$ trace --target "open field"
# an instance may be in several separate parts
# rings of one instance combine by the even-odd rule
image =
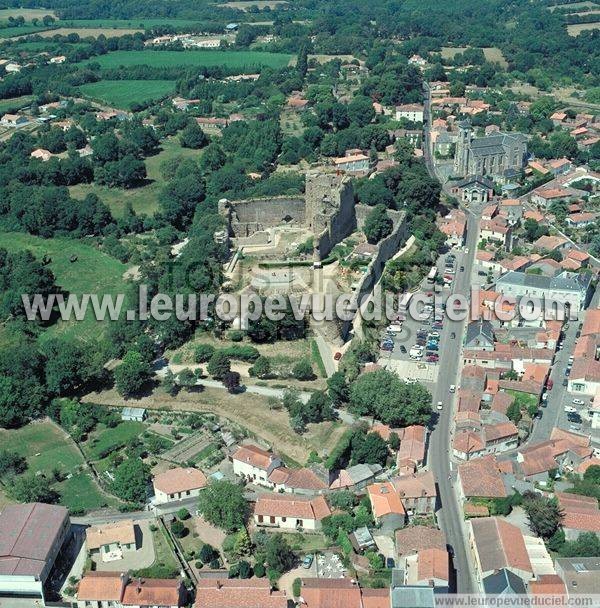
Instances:
[[[210,67],[221,66],[240,71],[240,73],[251,72],[261,67],[281,68],[289,63],[291,55],[279,53],[271,53],[256,51],[246,51],[192,50],[180,52],[176,51],[161,51],[146,50],[142,51],[117,51],[88,59],[86,63],[97,63],[102,68],[117,68],[121,66],[129,67],[139,65],[162,68],[191,66],[198,67]]]
[[[80,294],[86,293],[111,294],[123,293],[124,288],[123,275],[128,267],[114,258],[82,242],[63,238],[45,239],[22,233],[0,233],[0,246],[10,251],[30,250],[39,259],[48,254],[51,259],[49,266],[56,278],[57,285],[65,291]],[[104,324],[95,320],[89,313],[83,321],[59,321],[50,327],[42,334],[41,339],[61,335],[80,338],[84,340],[96,340],[102,332]],[[78,257],[74,263],[69,260],[72,255]]]
[[[500,49],[496,47],[481,47],[487,61],[501,64],[502,66],[507,67],[508,65]],[[469,47],[442,47],[441,52],[442,59],[452,59],[456,54],[464,52]]]
[[[29,472],[35,473],[39,471],[51,479],[54,468],[71,477],[53,485],[61,495],[61,504],[71,508],[96,509],[108,503],[116,504],[116,500],[112,500],[101,492],[94,481],[88,468],[72,440],[52,423],[47,421],[35,422],[16,430],[0,430],[0,442],[4,448],[18,453],[26,457],[29,467]]]
[[[133,103],[143,103],[161,98],[173,92],[175,88],[175,82],[168,80],[104,80],[97,82],[85,84],[78,88],[82,95],[91,99],[117,108],[130,109]]]
[[[577,24],[567,25],[567,31],[570,36],[577,36],[583,31],[591,30],[600,29],[600,22],[595,22],[593,23],[583,23]]]
[[[188,27],[194,25],[202,25],[201,21],[197,20],[163,17],[165,18],[147,18],[123,19],[110,19],[106,18],[94,19],[78,19],[74,20],[70,19],[64,20],[60,22],[62,26],[76,28],[102,28],[125,29],[150,29],[156,27],[168,26],[179,27]]]
[[[28,95],[19,97],[10,99],[4,99],[0,101],[0,114],[4,114],[11,110],[17,110],[21,108],[30,104],[34,96]]]
[[[165,140],[161,143],[162,151],[156,155],[145,160],[149,184],[138,188],[129,189],[117,188],[110,188],[93,184],[80,184],[69,188],[72,197],[83,200],[88,193],[95,193],[110,209],[115,218],[122,217],[127,202],[131,202],[135,213],[151,215],[158,209],[158,198],[163,185],[160,167],[163,162],[180,156],[186,158],[194,158],[199,159],[201,151],[180,147],[178,135]]]
[[[38,26],[28,24],[24,25],[0,29],[0,38],[4,39],[21,37],[37,33],[41,35],[47,33],[52,34],[58,30],[48,30],[48,27],[42,25]]]
[[[56,35],[66,36],[70,34],[77,34],[82,38],[89,37],[93,37],[95,38],[101,35],[108,37],[106,38],[123,36],[127,34],[132,34],[143,31],[143,29],[137,28],[128,29],[120,28],[102,28],[104,27],[86,28],[82,27],[76,28],[62,27],[52,30],[48,30],[39,34],[41,37],[50,38]]]
[[[305,463],[311,451],[315,450],[320,454],[333,448],[347,427],[337,422],[328,422],[317,424],[310,424],[306,433],[300,436],[293,432],[289,424],[289,417],[286,411],[269,409],[267,398],[256,394],[230,395],[227,391],[214,388],[206,388],[201,392],[192,392],[182,391],[174,398],[158,389],[150,396],[137,399],[124,400],[114,389],[89,394],[83,397],[83,401],[121,407],[129,406],[163,410],[209,412],[228,419],[245,428],[254,436],[261,438],[270,444],[280,454],[289,461]]]
[[[251,6],[255,6],[260,9],[267,7],[267,6],[272,9],[279,5],[283,5],[288,4],[287,0],[235,0],[237,1],[232,1],[218,4],[218,6],[223,6],[237,9],[245,11]]]
[[[590,1],[583,1],[581,2],[577,2],[569,4],[560,4],[548,7],[551,12],[557,9],[569,8],[570,9],[580,9],[595,8],[599,5]]]
[[[29,21],[35,18],[41,19],[47,15],[51,16],[56,19],[58,18],[52,9],[46,9],[42,8],[38,9],[32,8],[7,8],[5,9],[0,9],[0,21],[8,20],[9,17],[23,16],[25,20]]]

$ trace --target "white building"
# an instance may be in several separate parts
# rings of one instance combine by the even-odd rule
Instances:
[[[257,526],[274,527],[290,530],[301,530],[309,532],[314,532],[321,529],[321,521],[332,513],[324,497],[320,496],[311,498],[285,494],[263,494],[257,500],[254,512],[254,520]]]
[[[396,114],[395,116],[396,120],[406,119],[412,122],[418,123],[422,123],[424,119],[424,106],[417,104],[405,104],[396,107]]]
[[[239,476],[244,478],[249,482],[254,483],[268,487],[273,487],[273,483],[269,481],[269,477],[274,469],[282,466],[282,460],[270,452],[255,445],[247,444],[249,445],[243,445],[232,455],[233,469],[234,473]]]
[[[155,497],[153,501],[154,504],[163,504],[182,500],[199,496],[201,490],[207,486],[207,479],[204,473],[198,469],[194,468],[183,468],[180,467],[168,470],[155,476],[153,482]]]

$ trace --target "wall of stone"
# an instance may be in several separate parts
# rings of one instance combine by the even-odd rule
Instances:
[[[371,294],[376,285],[380,280],[384,270],[386,262],[392,258],[401,248],[408,237],[408,225],[403,211],[393,211],[389,214],[393,217],[395,224],[394,231],[387,237],[378,243],[378,251],[371,261],[365,273],[359,282],[355,292],[353,301],[356,306],[367,296]],[[353,327],[356,335],[362,338],[360,317],[357,315],[353,321],[344,322],[341,331],[341,335],[346,340],[350,331]]]
[[[248,237],[259,231],[263,231],[269,228],[287,224],[305,224],[306,204],[303,197],[273,197],[235,201],[219,200],[219,212],[228,218],[230,237]]]

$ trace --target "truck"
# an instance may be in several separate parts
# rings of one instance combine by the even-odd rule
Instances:
[[[433,284],[434,281],[437,274],[437,267],[435,266],[430,269],[430,270],[427,276],[427,282],[431,284]]]

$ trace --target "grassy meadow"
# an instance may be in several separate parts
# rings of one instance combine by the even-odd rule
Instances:
[[[130,109],[133,103],[145,103],[149,101],[157,100],[173,92],[175,87],[175,82],[170,80],[104,80],[97,82],[85,84],[78,88],[84,97],[121,109]]]

